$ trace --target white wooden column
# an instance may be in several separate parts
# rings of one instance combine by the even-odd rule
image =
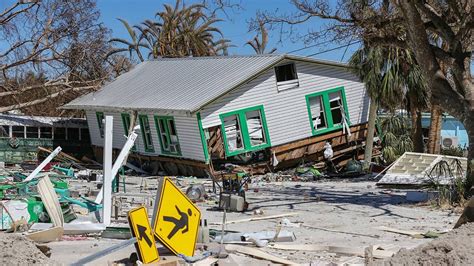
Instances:
[[[113,178],[112,173],[112,149],[113,127],[113,116],[105,116],[104,142],[103,156],[103,183],[102,187],[103,195],[103,224],[106,226],[110,225],[111,221],[112,201],[112,195],[111,197],[112,189],[112,182]]]

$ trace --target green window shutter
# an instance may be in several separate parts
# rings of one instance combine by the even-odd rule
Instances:
[[[264,149],[271,146],[270,138],[265,116],[263,105],[251,107],[223,114],[220,115],[221,123],[221,129],[223,137],[225,150],[227,156],[232,156],[243,153]],[[226,129],[226,122],[232,121],[235,117],[235,136],[228,136]],[[236,144],[240,140],[239,148],[233,149],[229,146],[229,141],[231,138],[235,138]],[[227,125],[232,131],[232,124],[227,123]]]
[[[104,127],[103,123],[104,117],[104,113],[102,112],[96,112],[96,116],[98,124],[100,134],[101,138],[104,138]]]
[[[181,152],[178,135],[175,122],[174,117],[170,116],[155,116],[154,118],[159,140],[162,154],[169,155],[182,156]]]
[[[147,115],[142,114],[140,116],[139,114],[139,119],[141,130],[142,136],[144,143],[146,153],[147,152],[154,152],[153,142],[150,127],[148,117]]]
[[[121,113],[122,122],[124,129],[125,134],[128,138],[129,134],[129,130],[131,121],[129,113]],[[134,144],[131,149],[133,151],[137,150],[136,149],[136,145]]]
[[[332,89],[307,95],[306,96],[306,100],[309,119],[312,132],[313,135],[318,135],[330,132],[336,130],[343,128],[343,121],[340,123],[335,123],[333,115],[331,111],[330,100],[330,95],[334,93],[339,93],[341,100],[342,108],[343,108],[347,123],[348,123],[350,127],[350,120],[349,113],[346,100],[344,87],[338,87]],[[324,113],[326,127],[321,129],[316,129],[313,120],[313,114],[311,108],[311,102],[317,97],[321,97]]]
[[[209,154],[207,142],[206,136],[202,125],[202,121],[200,113],[199,112],[196,114],[197,118],[198,124],[201,140],[203,151],[206,163],[208,163],[210,158],[209,159]]]

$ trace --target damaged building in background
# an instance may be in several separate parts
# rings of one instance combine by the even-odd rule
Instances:
[[[101,158],[104,134],[103,118],[107,115],[113,116],[113,148],[119,150],[126,141],[125,137],[135,124],[140,125],[140,135],[129,158],[142,166],[148,166],[156,172],[162,170],[172,175],[186,175],[203,176],[227,162],[244,165],[251,165],[253,170],[262,172],[296,165],[304,161],[314,161],[323,159],[324,144],[329,140],[333,147],[335,159],[361,148],[364,144],[368,119],[369,99],[364,86],[345,64],[289,55],[255,55],[188,58],[164,58],[143,62],[98,91],[74,100],[62,108],[85,110],[94,151],[97,159]]]
[[[80,158],[84,156],[92,157],[93,153],[90,147],[91,145],[89,132],[86,119],[79,118],[46,117],[11,114],[0,114],[0,162],[7,164],[23,164],[29,161],[36,162],[38,159],[38,148],[41,147],[43,151],[52,150],[60,145],[64,152]]]

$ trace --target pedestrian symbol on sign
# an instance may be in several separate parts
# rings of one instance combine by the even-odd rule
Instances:
[[[195,247],[198,234],[199,223],[201,214],[199,209],[169,178],[165,177],[159,181],[157,192],[153,223],[154,233],[160,242],[177,255],[182,254],[188,256],[194,256]]]
[[[163,219],[164,221],[174,223],[174,227],[166,238],[171,239],[179,230],[184,229],[180,232],[183,234],[189,231],[189,227],[188,223],[189,219],[188,215],[192,217],[192,210],[188,208],[187,214],[179,209],[177,205],[175,205],[175,207],[177,211],[180,216],[180,218],[178,219],[174,217],[168,216],[164,216]]]

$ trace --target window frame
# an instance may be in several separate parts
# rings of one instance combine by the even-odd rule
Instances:
[[[11,138],[12,136],[12,129],[11,125],[1,125],[1,126],[5,131],[5,134],[6,132],[8,136],[0,136],[0,138]],[[7,131],[4,129],[8,129],[8,131]]]
[[[176,122],[173,116],[167,116],[155,115],[154,117],[155,125],[159,140],[161,153],[165,155],[182,156],[181,145],[179,139],[178,132],[176,126]],[[167,137],[170,142],[170,145],[174,143],[171,142],[171,138],[169,121],[173,121],[174,128],[175,134],[176,132],[177,143],[178,147],[177,152],[172,152],[165,149],[164,150],[164,145],[162,137],[162,133],[166,134]],[[164,121],[165,129],[164,127],[165,132],[162,132],[161,133],[160,124],[160,120]]]
[[[225,113],[219,115],[221,122],[221,131],[223,138],[225,153],[227,157],[233,156],[244,153],[260,150],[267,148],[271,146],[271,142],[265,114],[263,105],[254,106],[242,109]],[[225,132],[225,128],[224,121],[225,118],[234,115],[237,117],[240,128],[243,144],[243,148],[235,151],[230,151],[228,145],[227,140],[227,136]],[[265,143],[259,145],[253,146],[251,145],[250,134],[249,136],[246,114],[247,113],[252,111],[260,111],[261,122],[262,124],[262,128],[265,140]]]
[[[138,116],[142,138],[143,139],[145,152],[154,152],[153,135],[152,137],[151,129],[148,117],[148,115],[144,114],[139,114]],[[143,118],[146,118],[146,122],[148,123],[149,132],[150,136],[150,142],[148,145],[145,132],[145,130]]]
[[[39,127],[40,131],[40,139],[53,139],[53,135],[54,129],[51,125],[51,127],[45,126],[41,127],[41,126]],[[42,135],[47,135],[49,133],[50,137],[45,137]],[[47,131],[43,129],[50,129],[50,132],[46,132]]]
[[[294,62],[286,62],[288,63],[281,64],[274,67],[275,80],[277,88],[278,93],[279,92],[290,89],[297,88],[299,87],[299,80],[298,73],[296,69],[296,63]],[[277,69],[280,67],[286,66],[288,65],[292,65],[293,71],[294,71],[295,79],[282,81],[278,81],[278,73]]]
[[[103,121],[105,118],[104,112],[96,112],[96,116],[98,124],[98,127],[101,139],[102,138],[104,138],[105,131]]]
[[[313,136],[318,135],[337,130],[343,128],[344,121],[337,125],[334,125],[331,110],[330,103],[329,94],[337,92],[340,92],[342,101],[342,106],[343,106],[348,125],[351,126],[349,112],[346,99],[345,92],[345,88],[342,86],[323,91],[312,93],[305,96],[309,120],[312,133]],[[326,128],[320,129],[319,130],[314,128],[310,104],[310,98],[316,97],[321,96],[324,109],[324,113],[326,118],[326,124],[327,122]]]
[[[121,113],[122,124],[124,129],[124,132],[127,138],[128,138],[129,134],[129,129],[131,121],[130,114],[128,113]],[[136,147],[135,142],[131,149],[132,151],[136,151]]]
[[[26,126],[20,125],[12,125],[11,127],[11,131],[10,136],[11,134],[12,138],[26,138]],[[15,131],[14,128],[15,127],[22,127],[23,135],[22,137],[18,136],[15,136],[15,132],[17,133],[21,132],[19,131]]]

